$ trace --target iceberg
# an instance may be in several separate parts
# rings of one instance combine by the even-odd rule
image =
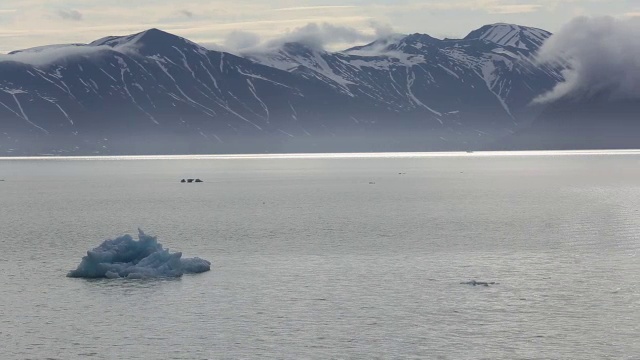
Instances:
[[[134,279],[180,277],[184,274],[201,273],[210,270],[211,265],[209,261],[199,258],[182,258],[182,252],[171,253],[158,242],[156,237],[146,235],[142,230],[138,229],[139,233],[137,242],[128,234],[115,239],[107,240],[97,247],[88,251],[76,269],[68,272],[67,276],[75,278],[125,278]]]

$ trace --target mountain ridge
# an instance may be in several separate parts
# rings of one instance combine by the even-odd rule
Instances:
[[[443,150],[481,147],[531,121],[534,115],[529,105],[533,98],[550,89],[562,79],[559,69],[535,67],[530,59],[535,50],[499,44],[485,39],[439,40],[422,33],[389,39],[381,48],[373,43],[341,52],[328,52],[293,42],[261,53],[239,55],[207,49],[187,39],[156,29],[150,29],[136,34],[105,37],[84,45],[36,50],[26,49],[0,60],[0,154],[25,155],[45,153],[64,154],[181,153],[309,151]]]

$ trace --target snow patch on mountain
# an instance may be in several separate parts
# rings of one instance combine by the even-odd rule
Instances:
[[[540,29],[510,24],[499,23],[492,25],[488,25],[472,32],[464,40],[470,40],[474,39],[483,40],[494,43],[501,46],[517,48],[527,50],[534,50],[541,46],[551,34],[547,31]]]
[[[352,85],[353,82],[340,75],[329,64],[326,58],[332,57],[332,54],[322,50],[318,50],[298,43],[286,43],[279,49],[275,51],[251,53],[245,54],[246,57],[261,64],[271,67],[290,72],[294,71],[300,67],[309,69],[318,75],[321,80],[336,84],[346,93],[351,94],[347,85]]]

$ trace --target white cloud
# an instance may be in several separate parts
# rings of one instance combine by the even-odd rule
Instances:
[[[601,17],[595,18],[581,17],[573,20],[566,25],[543,45],[539,54],[539,61],[543,63],[569,62],[571,69],[565,72],[566,81],[560,84],[550,92],[536,99],[537,102],[551,102],[567,96],[587,96],[604,93],[615,99],[624,98],[640,98],[640,31],[640,18],[617,19],[612,17]]]
[[[223,45],[227,48],[235,50],[243,50],[249,48],[255,47],[259,45],[261,41],[260,35],[254,33],[243,31],[233,31],[228,34]]]
[[[61,59],[75,57],[90,56],[94,55],[102,51],[113,50],[112,48],[106,46],[102,47],[91,47],[67,45],[65,46],[58,46],[44,47],[27,51],[19,52],[15,54],[7,55],[0,55],[0,62],[11,61],[29,64],[36,66],[43,66],[60,60]]]
[[[269,42],[269,45],[278,46],[287,42],[298,42],[306,45],[312,48],[323,49],[328,45],[338,43],[354,43],[364,41],[369,41],[374,39],[374,33],[368,34],[350,27],[334,25],[329,23],[310,23],[302,27],[297,28],[276,39]]]
[[[325,22],[321,23],[312,22],[305,25],[288,30],[283,33],[265,39],[258,34],[253,32],[241,31],[233,31],[228,34],[224,41],[224,45],[222,48],[232,52],[258,52],[277,48],[286,43],[294,42],[301,43],[311,48],[319,50],[336,49],[342,49],[349,44],[368,42],[381,37],[385,37],[393,33],[393,29],[390,25],[379,23],[374,21],[370,21],[365,29],[357,29]],[[221,49],[215,44],[206,43],[207,47],[213,49]]]
[[[195,16],[193,12],[192,12],[188,10],[184,9],[179,11],[180,14],[188,18],[193,18]]]
[[[68,10],[59,10],[57,13],[58,16],[64,20],[79,21],[83,19],[83,15],[79,11],[71,9],[66,9]]]
[[[296,7],[278,8],[273,11],[308,11],[329,10],[333,10],[337,9],[339,10],[356,8],[356,6],[350,5],[321,5],[317,6],[306,6]]]
[[[510,5],[499,5],[489,8],[488,11],[493,14],[508,14],[529,13],[538,11],[541,9],[541,5],[535,4],[512,4]]]

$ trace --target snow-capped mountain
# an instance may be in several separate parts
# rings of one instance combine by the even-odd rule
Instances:
[[[482,146],[530,121],[537,110],[528,106],[533,98],[550,89],[562,78],[558,69],[536,66],[530,59],[548,33],[535,29],[512,26],[513,35],[497,36],[506,32],[504,24],[478,29],[462,40],[441,40],[420,34],[383,39],[367,45],[333,53],[312,48],[300,43],[288,43],[276,49],[240,56],[206,49],[188,40],[154,29],[128,36],[104,38],[85,45],[77,44],[23,50],[0,58],[0,154],[89,154],[320,151],[435,150],[469,149]]]
[[[509,24],[496,24],[484,26],[470,33],[465,39],[468,40],[483,40],[494,43],[501,46],[513,47],[526,50],[536,50],[551,36],[550,32],[540,29]]]
[[[473,130],[482,135],[499,136],[531,121],[541,109],[531,106],[531,100],[563,79],[560,69],[533,63],[532,58],[544,39],[552,35],[542,30],[512,25],[498,24],[477,30],[462,40],[440,40],[424,34],[415,34],[381,39],[370,44],[335,53],[312,49],[300,44],[285,44],[276,50],[244,54],[249,58],[264,65],[299,74],[316,77],[327,82],[346,95],[359,99],[367,99],[405,117],[417,113],[425,121],[435,122],[457,134]],[[445,139],[452,134],[445,134]]]

